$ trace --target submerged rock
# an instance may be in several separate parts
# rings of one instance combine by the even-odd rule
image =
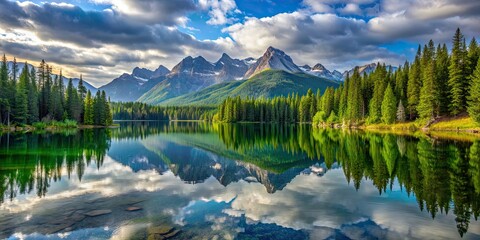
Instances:
[[[112,211],[107,209],[103,209],[105,210],[96,210],[85,213],[85,215],[89,216],[90,217],[94,217],[108,214],[112,213]]]
[[[126,211],[128,211],[132,212],[133,211],[138,211],[143,209],[140,207],[131,206],[127,208],[126,207]]]
[[[148,229],[148,233],[149,235],[154,234],[159,234],[163,235],[168,233],[172,231],[175,228],[168,226],[159,226],[155,227],[152,227]]]
[[[176,236],[181,231],[169,226],[155,226],[157,227],[152,227],[148,229],[148,239],[151,240],[158,240],[169,239]]]

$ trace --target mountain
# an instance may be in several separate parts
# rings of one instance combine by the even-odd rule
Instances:
[[[307,65],[301,66],[300,68],[303,72],[319,77],[333,80],[340,81],[343,79],[343,75],[339,72],[335,70],[332,72],[330,71],[321,64],[317,63],[313,68]]]
[[[225,53],[215,62],[210,62],[201,56],[195,57],[188,56],[181,61],[170,71],[162,66],[154,71],[136,67],[131,74],[124,74],[101,88],[106,91],[113,101],[137,101],[152,104],[177,104],[185,105],[190,103],[203,104],[217,104],[227,96],[234,94],[241,96],[258,96],[271,97],[295,92],[302,93],[306,92],[302,86],[296,86],[296,80],[303,83],[302,79],[314,78],[316,83],[304,82],[312,85],[312,89],[325,88],[317,86],[319,82],[331,86],[338,85],[338,81],[343,81],[348,73],[353,74],[353,69],[343,74],[336,70],[330,71],[318,62],[312,67],[305,65],[300,67],[295,64],[290,56],[281,50],[269,47],[260,58],[233,59]],[[360,73],[370,73],[376,69],[377,63],[360,66]],[[269,79],[259,79],[255,77],[268,70],[268,74],[260,75]],[[254,79],[254,81],[246,81],[241,79]],[[248,89],[255,86],[260,89]],[[232,83],[236,80],[242,82]]]
[[[243,76],[248,69],[249,67],[245,61],[240,60],[236,59],[232,59],[231,57],[224,53],[220,59],[215,63],[215,67],[214,67],[216,74],[217,72],[216,78],[222,80],[239,80],[243,79]]]
[[[104,90],[109,98],[110,96],[111,101],[133,101],[137,100],[140,96],[149,90],[165,78],[165,75],[169,73],[169,70],[162,65],[156,70],[152,71],[144,68],[135,67],[131,74],[125,73],[120,76],[109,83],[99,88],[99,90]]]
[[[144,79],[146,81],[152,77],[153,73],[154,72],[148,69],[144,68],[135,67],[132,72],[132,76],[134,76],[139,79]]]
[[[241,79],[248,68],[248,66],[244,61],[232,58],[224,53],[218,61],[214,63],[209,62],[201,56],[194,58],[190,56],[185,58],[173,68],[171,72],[167,75],[165,79],[141,96],[137,101],[153,104],[157,104],[168,99],[201,90],[212,85],[228,81],[232,81]]]
[[[315,93],[319,88],[323,94],[327,87],[339,87],[339,82],[319,77],[304,73],[292,73],[281,70],[265,70],[246,80],[217,84],[209,87],[202,90],[160,102],[161,105],[167,105],[171,106],[178,105],[216,105],[220,103],[229,96],[233,97],[237,96],[246,97],[260,97],[271,98],[277,96],[286,96],[295,93],[302,95],[307,93],[308,89],[312,89]]]
[[[99,90],[89,83],[87,81],[83,80],[83,85],[94,94]],[[17,62],[17,74],[16,72],[17,80],[20,75],[25,65],[25,63],[21,62]],[[14,75],[13,74],[12,69],[13,71],[13,62],[8,60],[7,65],[8,71],[10,76]],[[72,78],[72,83],[74,87],[77,87],[80,80],[79,78]],[[62,81],[63,79],[64,86],[68,86],[67,85],[69,81],[69,78],[63,76]],[[28,66],[29,71],[33,68],[38,69],[29,63]],[[57,77],[57,74],[52,74],[52,79],[56,79],[54,78]]]
[[[169,73],[170,73],[170,70],[164,66],[162,65],[160,65],[153,73],[151,77],[152,78],[156,78],[160,77],[165,76]]]
[[[361,75],[362,77],[365,72],[367,75],[375,71],[378,65],[377,63],[372,63],[361,66],[358,66],[360,75]],[[347,75],[348,72],[349,76],[352,76],[354,71],[355,67],[348,71],[346,71],[341,75],[343,75],[343,79],[345,79]],[[394,73],[398,68],[390,65],[387,65],[387,72],[390,67]]]
[[[289,56],[282,51],[273,47],[269,47],[262,57],[258,59],[255,63],[251,65],[247,72],[245,74],[244,78],[249,78],[263,71],[270,69],[277,70],[281,70],[293,73],[302,72],[302,70],[296,65],[294,63],[290,56]]]

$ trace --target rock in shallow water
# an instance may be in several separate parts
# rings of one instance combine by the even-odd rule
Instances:
[[[158,226],[156,227],[152,227],[148,229],[148,239],[157,240],[169,239],[176,236],[179,232],[180,234],[180,230],[176,230],[175,228],[168,226]]]
[[[166,234],[172,231],[173,229],[173,227],[167,226],[158,226],[156,227],[152,227],[148,229],[148,234],[162,234],[160,235]]]
[[[103,209],[105,210],[96,210],[85,213],[85,215],[89,216],[90,217],[94,217],[108,214],[112,213],[112,211],[107,209]]]
[[[131,207],[126,208],[126,211],[131,211],[129,212],[134,211],[138,211],[143,209],[140,207],[131,206]]]

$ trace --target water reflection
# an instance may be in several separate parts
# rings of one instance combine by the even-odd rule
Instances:
[[[451,226],[459,232],[455,236],[463,236],[471,230],[470,238],[478,237],[479,225],[476,221],[479,213],[480,193],[480,142],[439,139],[425,136],[419,137],[331,130],[313,130],[307,125],[218,124],[191,123],[131,122],[111,131],[89,130],[67,135],[51,134],[3,135],[0,140],[0,190],[4,199],[13,200],[34,190],[39,197],[46,196],[53,181],[69,181],[71,175],[88,185],[91,179],[107,178],[109,182],[97,186],[122,187],[122,191],[109,190],[112,198],[141,198],[152,207],[148,214],[167,214],[172,223],[189,228],[178,236],[190,238],[193,230],[197,235],[214,236],[204,230],[206,226],[218,229],[218,234],[248,238],[272,231],[283,232],[285,236],[298,236],[292,238],[329,238],[355,237],[354,232],[362,230],[365,236],[380,238],[414,238],[422,235],[419,229],[415,234],[407,233],[418,227],[433,228],[433,223],[443,224],[453,214]],[[98,174],[84,181],[85,170],[90,165],[101,170]],[[439,237],[451,230],[435,227]],[[432,223],[421,218],[423,212],[429,213]],[[117,223],[128,216],[114,214]],[[118,167],[118,163],[132,170],[132,174]],[[101,200],[113,206],[118,200]],[[410,208],[411,201],[416,201],[416,210]],[[114,162],[102,163],[106,157]],[[74,228],[84,229],[80,224]],[[171,179],[180,179],[182,184]],[[100,227],[94,224],[87,227]],[[380,224],[391,228],[384,229]],[[285,229],[280,226],[297,229]]]
[[[2,203],[7,199],[13,200],[17,195],[28,193],[35,191],[37,196],[41,197],[45,196],[52,181],[55,182],[61,180],[61,173],[62,169],[66,169],[69,178],[74,170],[79,180],[81,180],[86,166],[93,161],[100,167],[110,144],[110,137],[108,131],[102,130],[94,130],[90,129],[72,133],[40,133],[18,134],[5,134],[0,137],[0,203]]]

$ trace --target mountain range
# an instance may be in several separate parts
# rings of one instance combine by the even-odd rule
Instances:
[[[138,67],[134,68],[131,74],[125,73],[113,80],[109,83],[99,88],[99,90],[104,90],[110,98],[111,100],[116,102],[121,101],[136,101],[139,97],[159,83],[164,80],[165,76],[171,72],[161,64],[156,70],[152,71],[148,69]]]
[[[187,56],[170,70],[161,64],[156,70],[135,67],[131,73],[124,73],[107,84],[97,89],[84,80],[84,85],[94,93],[98,90],[104,90],[112,101],[118,102],[137,101],[150,104],[169,105],[213,105],[221,103],[227,96],[258,97],[268,98],[296,93],[305,94],[310,87],[314,92],[319,88],[322,92],[328,87],[337,87],[345,79],[348,74],[352,75],[353,69],[341,73],[336,70],[330,71],[321,64],[298,66],[291,57],[281,50],[270,46],[260,58],[233,59],[224,52],[216,62],[210,62],[201,56],[193,57]],[[360,74],[373,72],[377,66],[376,62],[359,67]],[[74,86],[78,86],[79,78],[72,78]],[[18,63],[18,75],[23,67],[23,63]],[[64,83],[68,84],[68,79],[64,77]],[[10,71],[12,63],[8,62]]]

